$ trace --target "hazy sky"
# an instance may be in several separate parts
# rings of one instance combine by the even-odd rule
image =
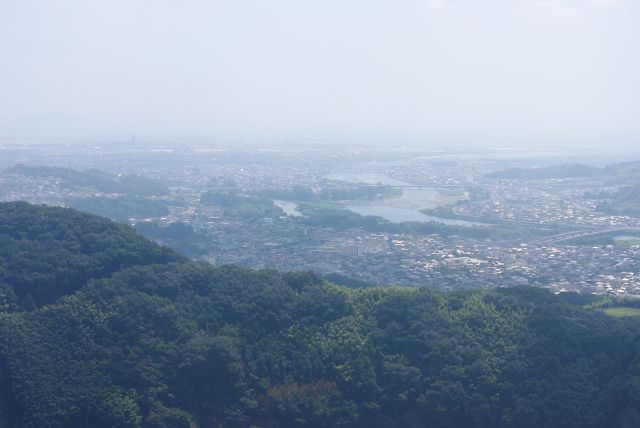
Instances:
[[[188,140],[198,138],[300,137],[493,145],[552,144],[640,144],[640,0],[120,0],[0,0],[0,139],[127,139],[133,132],[141,139]]]

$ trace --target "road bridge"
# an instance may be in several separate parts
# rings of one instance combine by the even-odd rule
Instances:
[[[622,233],[635,233],[640,234],[640,227],[613,227],[611,228],[607,228],[596,230],[591,230],[573,231],[551,236],[534,242],[537,244],[552,244],[565,242],[573,240],[603,235]]]
[[[351,185],[359,187],[377,187],[381,186],[393,188],[406,189],[416,189],[421,190],[424,188],[467,188],[471,185],[465,184],[453,184],[431,183],[419,184],[421,185],[413,184],[385,184],[363,183],[351,183]]]

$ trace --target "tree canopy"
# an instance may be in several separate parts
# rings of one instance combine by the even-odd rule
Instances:
[[[591,299],[555,296],[541,289],[519,288],[441,293],[422,288],[378,287],[351,289],[331,284],[312,273],[282,273],[270,270],[256,271],[187,261],[169,250],[140,238],[129,228],[73,210],[0,203],[0,273],[0,296],[11,303],[0,306],[0,427],[382,427],[613,427],[638,426],[640,399],[639,325],[635,319],[609,317],[593,307]],[[32,305],[23,302],[30,293]]]

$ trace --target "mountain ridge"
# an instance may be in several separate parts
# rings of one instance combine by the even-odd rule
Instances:
[[[189,261],[136,235],[131,228],[67,209],[13,203],[0,205],[0,238],[3,243],[23,237],[22,258],[0,257],[3,288],[25,297],[23,288],[45,280],[48,291],[60,284],[44,274],[65,257],[37,258],[44,250],[72,257],[67,266],[78,269],[61,276],[74,283],[26,308],[24,300],[0,307],[0,427],[323,427],[624,427],[637,419],[640,400],[639,323],[635,319],[613,318],[587,307],[593,299],[588,296],[555,296],[541,289],[517,288],[442,293],[422,288],[382,287],[351,289],[330,284],[311,273],[283,273],[270,270],[255,271],[229,266],[217,267]],[[110,270],[80,270],[76,262],[92,264],[96,255],[113,261]],[[16,282],[8,272],[39,272],[30,282]],[[85,251],[84,241],[99,247],[90,257]],[[44,264],[21,265],[31,258]]]

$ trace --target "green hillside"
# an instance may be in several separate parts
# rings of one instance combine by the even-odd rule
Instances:
[[[137,196],[165,196],[170,194],[168,187],[159,181],[138,175],[129,175],[115,176],[100,170],[92,169],[81,171],[63,167],[54,167],[38,165],[33,166],[29,165],[18,164],[8,169],[6,172],[31,177],[47,178],[54,177],[59,180],[59,184],[62,188],[73,189],[91,189],[98,192],[111,193],[124,193]]]
[[[583,298],[566,299],[537,289],[521,288],[441,293],[424,289],[395,287],[350,289],[329,284],[313,274],[249,270],[190,262],[135,235],[131,229],[72,210],[0,203],[1,279],[5,295],[15,294],[17,302],[0,307],[0,427],[535,427],[638,427],[640,399],[639,323],[632,317],[617,318],[582,308]],[[29,293],[35,306],[23,303]]]
[[[591,179],[595,182],[600,182],[606,186],[619,185],[640,184],[640,161],[632,161],[612,164],[601,168],[583,164],[562,164],[538,167],[522,168],[510,168],[502,170],[494,171],[486,175],[485,178],[498,179],[536,180],[547,179],[563,179],[572,178]]]
[[[597,208],[600,210],[610,214],[619,215],[640,216],[640,185],[633,185],[624,187],[618,191],[611,195],[611,202],[604,203]]]
[[[88,280],[106,277],[122,269],[133,266],[183,260],[181,256],[166,248],[157,245],[137,235],[132,228],[114,223],[101,217],[85,214],[75,210],[56,207],[35,206],[22,202],[0,203],[0,289],[5,305],[17,305],[23,309],[52,303],[61,296],[69,294],[81,288]]]

